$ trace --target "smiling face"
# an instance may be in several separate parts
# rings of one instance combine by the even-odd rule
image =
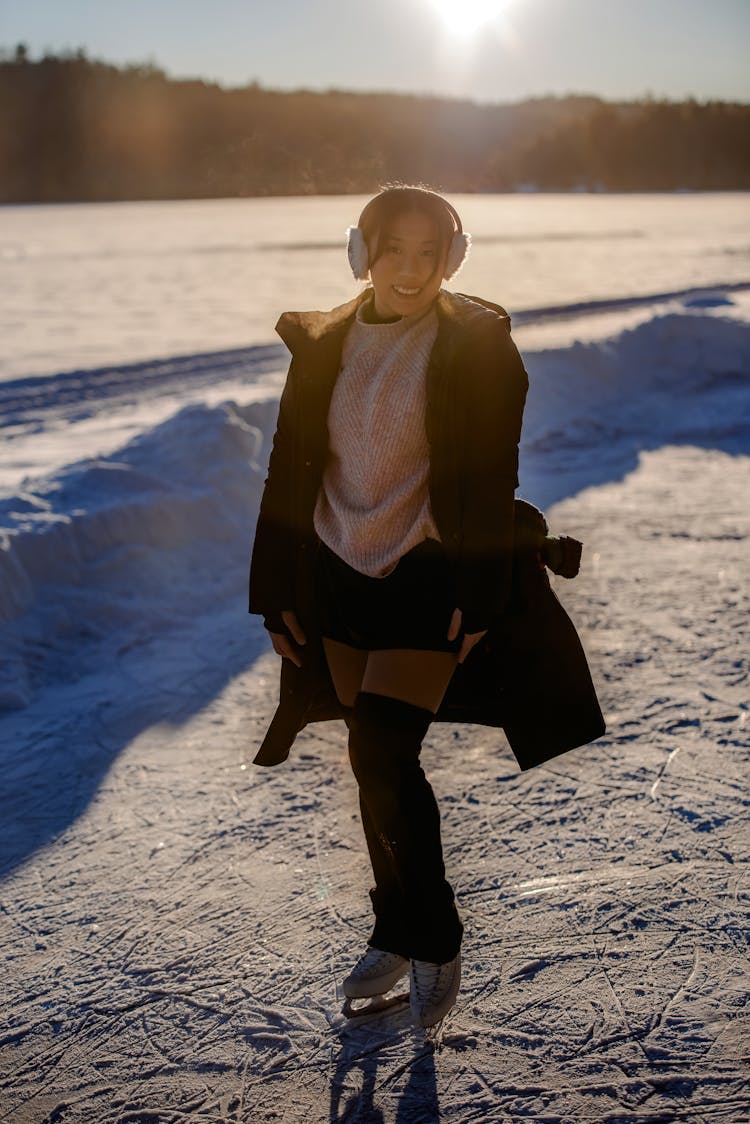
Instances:
[[[427,311],[440,290],[445,257],[440,250],[438,226],[434,219],[422,211],[412,210],[398,213],[392,217],[385,228],[378,234],[378,244],[369,246],[371,258],[376,257],[369,271],[374,291],[375,310],[378,317],[385,319],[411,315]]]

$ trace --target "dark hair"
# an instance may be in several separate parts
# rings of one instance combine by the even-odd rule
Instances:
[[[398,184],[385,186],[382,191],[367,203],[360,216],[358,223],[368,247],[372,250],[369,263],[371,267],[377,261],[383,250],[381,234],[397,215],[413,211],[417,211],[427,215],[435,222],[438,235],[438,244],[436,258],[436,268],[443,261],[455,232],[462,230],[461,221],[455,209],[438,194],[424,186]]]

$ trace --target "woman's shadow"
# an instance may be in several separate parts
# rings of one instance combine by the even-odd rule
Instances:
[[[378,1103],[388,1098],[395,1109],[387,1114],[387,1119],[400,1124],[431,1124],[440,1120],[435,1063],[435,1041],[411,1025],[407,1011],[380,1021],[382,1025],[362,1023],[344,1027],[341,1033],[341,1043],[331,1081],[329,1122],[333,1124],[356,1121],[365,1124],[384,1124],[386,1115]],[[378,1083],[378,1068],[382,1062],[387,1082]],[[409,1056],[403,1061],[404,1046],[412,1046]],[[394,1054],[401,1058],[394,1067]]]

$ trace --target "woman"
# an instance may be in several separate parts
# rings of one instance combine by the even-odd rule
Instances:
[[[433,1025],[452,1007],[459,987],[462,926],[443,864],[438,806],[419,762],[422,741],[454,674],[505,608],[509,589],[518,449],[528,379],[502,311],[440,288],[462,265],[470,242],[452,205],[422,187],[399,186],[387,188],[368,203],[349,235],[349,258],[355,278],[371,283],[354,301],[328,314],[284,314],[277,328],[294,355],[282,401],[254,545],[250,589],[250,611],[263,613],[275,652],[296,668],[303,668],[308,644],[320,636],[337,699],[349,727],[349,756],[358,785],[362,823],[376,883],[370,893],[376,921],[366,951],[343,983],[346,997],[376,997],[409,973],[412,1014],[420,1025]],[[301,604],[316,607],[302,619]]]

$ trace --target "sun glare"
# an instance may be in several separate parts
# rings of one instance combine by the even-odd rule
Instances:
[[[451,31],[463,34],[469,34],[488,22],[498,15],[506,5],[509,0],[433,0],[443,21]]]

